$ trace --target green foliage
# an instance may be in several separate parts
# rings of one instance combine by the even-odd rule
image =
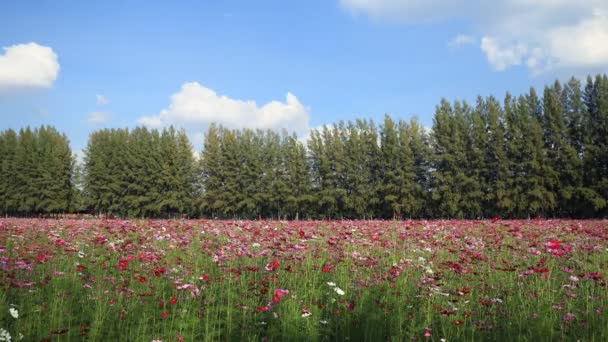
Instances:
[[[0,132],[0,153],[2,157],[0,161],[0,214],[20,216],[43,215],[51,215],[69,211],[73,200],[73,181],[72,176],[74,161],[67,137],[51,126],[44,126],[33,130],[29,128],[21,129],[18,134],[12,130]]]
[[[162,131],[154,130],[138,127],[131,131],[127,129],[108,129],[97,131],[91,134],[88,145],[85,151],[83,176],[83,193],[86,205],[95,212],[126,217],[172,217],[194,213],[194,202],[196,182],[196,170],[192,148],[184,131],[177,131],[171,127]]]
[[[515,218],[542,216],[577,217],[607,217],[608,210],[608,76],[599,75],[587,79],[585,87],[574,77],[563,86],[558,82],[545,88],[541,98],[533,87],[528,94],[516,97],[508,93],[502,103],[494,97],[478,97],[475,106],[459,101],[451,103],[443,99],[436,109],[432,129],[423,127],[417,120],[396,120],[387,114],[379,127],[367,120],[341,122],[311,130],[306,143],[284,131],[242,129],[237,130],[211,125],[206,133],[200,160],[196,160],[185,132],[170,127],[161,131],[144,128],[99,130],[90,135],[82,165],[75,165],[67,138],[51,127],[0,131],[0,214],[9,215],[51,214],[82,210],[125,217],[170,217],[199,215],[215,218],[356,218],[431,217],[476,218],[497,216]]]

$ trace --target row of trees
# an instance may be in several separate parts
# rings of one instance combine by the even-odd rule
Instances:
[[[195,161],[192,151],[192,147],[185,133],[171,128],[160,131],[139,127],[130,131],[126,129],[106,129],[94,132],[90,136],[84,159],[81,182],[83,198],[82,206],[98,213],[110,214],[123,217],[169,217],[181,214],[192,214],[196,212],[194,201],[197,196],[198,187]]]
[[[3,214],[54,213],[81,209],[127,217],[167,217],[181,215],[233,218],[279,217],[284,218],[336,218],[447,217],[470,218],[498,216],[507,217],[606,217],[608,212],[608,79],[605,75],[588,78],[584,88],[576,78],[563,85],[558,82],[545,88],[541,97],[533,90],[521,96],[506,95],[502,102],[494,97],[478,98],[475,104],[442,100],[436,108],[432,129],[425,129],[417,120],[397,121],[386,115],[380,127],[367,120],[339,123],[312,131],[306,145],[294,135],[266,130],[233,130],[214,125],[208,129],[200,159],[193,158],[192,147],[184,132],[170,128],[160,131],[143,128],[99,130],[91,134],[83,163],[75,169],[66,138],[48,126],[37,130],[5,131],[0,136],[0,152],[3,156],[0,171],[0,210]]]
[[[332,218],[449,217],[470,218],[498,216],[507,217],[605,217],[608,212],[608,79],[605,75],[588,79],[585,88],[575,78],[562,86],[559,81],[545,88],[541,98],[532,87],[529,93],[516,97],[507,93],[502,103],[494,97],[478,98],[475,105],[457,101],[452,104],[444,100],[437,106],[430,133],[415,120],[396,122],[387,115],[379,128],[369,121],[342,122],[312,131],[306,147],[295,138],[270,132],[232,131],[212,126],[207,134],[202,159],[203,213],[210,216],[233,217],[279,216],[292,218],[300,216]]]
[[[51,127],[45,126],[38,129],[32,130],[30,128],[22,129],[18,132],[9,129],[0,133],[0,214],[9,215],[20,215],[34,213],[38,213],[50,215],[75,210],[73,199],[75,195],[73,174],[74,162],[67,137]]]

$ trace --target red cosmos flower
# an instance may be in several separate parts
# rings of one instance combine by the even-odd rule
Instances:
[[[170,300],[170,305],[175,305],[177,301],[177,297],[175,296],[173,296]]]
[[[45,263],[49,258],[50,260],[50,257],[43,254],[39,254],[38,256],[37,254],[36,260],[40,263]]]
[[[153,255],[150,253],[142,253],[138,255],[139,259],[143,261],[145,260],[150,261],[154,261],[154,255]]]
[[[155,276],[158,277],[162,276],[166,271],[167,270],[163,267],[157,267],[153,269]]]
[[[552,240],[546,243],[545,242],[545,246],[551,249],[559,249],[561,247],[561,243],[560,242],[555,240]]]
[[[273,271],[279,268],[280,265],[276,259],[273,260],[265,266],[265,269],[268,271]]]
[[[134,260],[135,258],[134,256],[130,256],[126,258],[119,260],[118,265],[118,269],[121,271],[125,270],[127,267],[130,261]]]
[[[591,272],[587,274],[586,273],[585,278],[597,281],[602,280],[603,277],[602,276],[599,272]]]
[[[145,283],[147,281],[146,277],[140,276],[134,276],[133,278],[137,280],[137,281],[141,283]]]
[[[351,302],[348,304],[348,308],[351,312],[352,311],[355,309],[356,305],[357,304],[353,301],[349,301]]]
[[[304,238],[305,237],[305,233],[301,230],[299,230],[299,234],[300,238]]]
[[[289,292],[288,290],[280,289],[276,289],[274,293],[272,301],[274,304],[278,304],[283,296],[286,294],[290,293]]]
[[[107,238],[103,237],[97,237],[92,240],[94,244],[100,244],[100,245],[105,243],[107,240]]]
[[[59,239],[55,241],[55,244],[58,246],[64,246],[68,244],[64,241],[65,240],[60,239]]]
[[[85,270],[87,269],[86,267],[82,265],[78,265],[76,268],[76,270],[80,272]]]
[[[165,311],[160,314],[160,318],[165,318],[170,314],[166,311]]]
[[[267,306],[260,306],[262,307],[258,307],[254,310],[257,312],[266,312],[270,310],[271,309]]]
[[[536,273],[548,273],[549,271],[549,269],[547,268],[543,268],[537,267],[536,269],[535,267],[533,271]]]
[[[204,274],[202,274],[199,278],[199,279],[204,281],[207,282],[211,279],[210,278],[208,275]]]
[[[500,220],[501,219],[497,216],[495,216],[493,217],[491,222],[494,223]]]
[[[330,265],[324,265],[322,268],[322,272],[325,273],[327,273],[331,271],[332,269],[333,271],[334,266]]]
[[[176,337],[177,341],[180,342],[184,342],[184,339],[181,335],[177,334]]]

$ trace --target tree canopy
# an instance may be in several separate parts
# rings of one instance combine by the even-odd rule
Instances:
[[[201,216],[215,218],[420,218],[477,218],[499,216],[507,218],[548,217],[570,217],[587,218],[608,216],[608,76],[587,77],[584,85],[574,77],[562,85],[558,80],[537,93],[535,89],[515,97],[508,92],[502,101],[493,96],[478,97],[475,102],[441,100],[434,112],[432,127],[424,127],[417,119],[403,120],[386,115],[379,124],[363,119],[336,123],[311,130],[307,141],[285,131],[233,129],[211,124],[206,132],[202,151],[196,156],[184,130],[137,127],[133,129],[102,129],[90,134],[82,165],[76,165],[66,136],[50,126],[0,131],[0,215],[45,215],[82,210],[124,217],[154,217]]]

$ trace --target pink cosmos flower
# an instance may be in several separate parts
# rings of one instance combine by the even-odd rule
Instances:
[[[273,271],[279,268],[280,265],[276,259],[273,260],[265,266],[266,271]]]

